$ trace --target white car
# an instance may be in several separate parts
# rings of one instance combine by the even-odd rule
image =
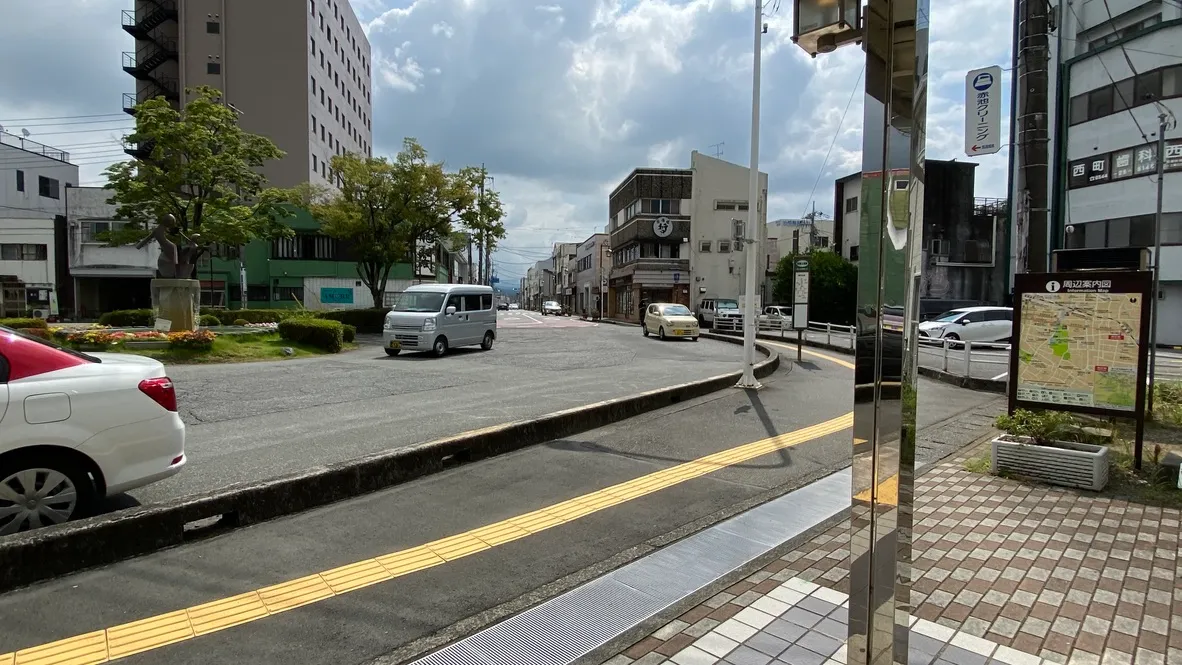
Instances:
[[[185,426],[178,413],[175,389],[160,361],[136,355],[99,353],[86,354],[68,350],[31,335],[0,327],[0,536],[88,515],[102,499],[175,475],[185,464]]]
[[[510,303],[508,307],[509,310],[518,310],[520,306],[516,303]]]
[[[654,303],[647,307],[642,324],[642,334],[646,337],[654,333],[662,340],[673,338],[688,338],[697,342],[700,332],[699,325],[697,319],[685,305],[670,303]]]
[[[1013,309],[1006,307],[979,306],[955,309],[945,313],[930,321],[926,321],[919,324],[920,339],[983,342],[999,342],[1009,340],[1012,334]]]
[[[555,301],[547,301],[542,304],[541,313],[543,315],[562,315],[562,308],[560,304]]]

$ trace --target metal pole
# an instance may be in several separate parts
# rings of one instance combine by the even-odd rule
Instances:
[[[965,370],[965,376],[971,378],[972,360],[972,341],[965,341],[964,346],[965,360],[964,364]]]
[[[1159,128],[1157,145],[1156,170],[1157,182],[1155,220],[1155,245],[1153,264],[1153,284],[1150,307],[1151,311],[1147,403],[1145,418],[1152,420],[1153,416],[1155,369],[1156,364],[1158,315],[1158,301],[1160,290],[1161,232],[1162,228],[1163,182],[1165,155],[1165,133],[1167,126],[1167,116],[1163,111],[1159,116]]]
[[[802,329],[798,329],[797,332],[797,361],[798,363],[802,361],[802,355],[803,333]]]
[[[754,0],[754,35],[751,136],[749,174],[749,190],[747,223],[745,231],[746,243],[745,307],[743,315],[744,329],[744,361],[743,374],[737,386],[741,388],[761,388],[760,384],[754,375],[756,327],[756,311],[755,304],[758,241],[761,235],[758,225],[759,215],[759,142],[760,96],[762,22],[762,0]]]

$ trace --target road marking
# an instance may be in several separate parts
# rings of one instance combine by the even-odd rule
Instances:
[[[807,348],[802,348],[802,353],[824,359],[849,369],[855,369],[855,365],[848,361],[829,355],[813,351]],[[795,351],[796,347],[787,343],[773,342],[765,339],[758,341],[767,343],[773,346],[777,346],[788,350]]]
[[[529,536],[737,464],[851,428],[853,421],[852,412],[816,425],[731,448],[508,519],[414,547],[200,605],[1,655],[0,665],[95,665],[206,635],[460,559]]]

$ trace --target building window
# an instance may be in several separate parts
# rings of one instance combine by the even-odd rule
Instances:
[[[317,51],[316,47],[316,43],[314,38],[310,38],[311,52],[311,56],[315,57]]]
[[[642,202],[643,212],[653,214],[679,214],[680,200],[672,199],[644,199]]]
[[[42,176],[38,176],[38,182],[39,196],[54,199],[60,199],[60,185],[58,180]]]
[[[280,238],[272,241],[272,250],[271,254],[272,258],[281,259],[297,259],[302,258],[301,245],[297,236],[290,238]]]
[[[1128,108],[1155,103],[1160,100],[1182,96],[1182,65],[1173,65],[1152,70],[1076,96],[1070,99],[1069,122],[1074,125],[1124,111]]]
[[[729,253],[731,250],[731,244],[730,240],[718,240],[718,253]]]
[[[221,64],[216,62],[207,62],[207,75],[221,75]]]
[[[317,172],[319,168],[318,163],[318,159],[317,155],[313,154],[311,155],[312,161],[312,169],[313,173]]]
[[[859,253],[859,246],[855,245],[849,247],[849,261],[857,261]]]
[[[909,183],[909,179],[899,179],[894,181],[895,190],[903,191],[908,189]]]
[[[317,88],[316,81],[314,77],[310,77],[311,87],[311,91],[314,96],[317,92]]]
[[[315,136],[317,129],[317,122],[315,116],[311,114],[311,128],[313,136]]]
[[[23,170],[16,170],[16,190],[19,192],[25,192],[25,174]]]
[[[0,244],[0,260],[13,261],[47,261],[47,245],[43,244],[23,244],[11,243],[9,244]]]
[[[858,197],[852,197],[845,200],[845,207],[844,209],[845,213],[850,213],[857,212],[858,208]]]
[[[312,238],[312,258],[323,260],[333,260],[337,258],[337,240],[331,237],[320,235],[314,235]]]
[[[315,0],[309,0],[309,2],[310,14],[315,15]]]
[[[266,285],[247,285],[247,300],[250,302],[267,302],[269,299],[269,291]]]
[[[206,21],[206,28],[207,34],[220,34],[220,23],[215,21]]]
[[[711,252],[712,241],[704,240],[700,242],[699,251],[703,253],[707,253]]]

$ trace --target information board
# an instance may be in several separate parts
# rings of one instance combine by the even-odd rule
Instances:
[[[797,259],[794,265],[793,313],[792,318],[793,328],[798,330],[807,329],[808,325],[808,309],[809,287],[809,261],[805,259]]]
[[[1144,405],[1152,276],[1150,272],[1085,271],[1072,273],[1022,274],[1015,277],[1015,303],[1010,364],[1010,408],[1038,408],[1130,417],[1139,415]]]

